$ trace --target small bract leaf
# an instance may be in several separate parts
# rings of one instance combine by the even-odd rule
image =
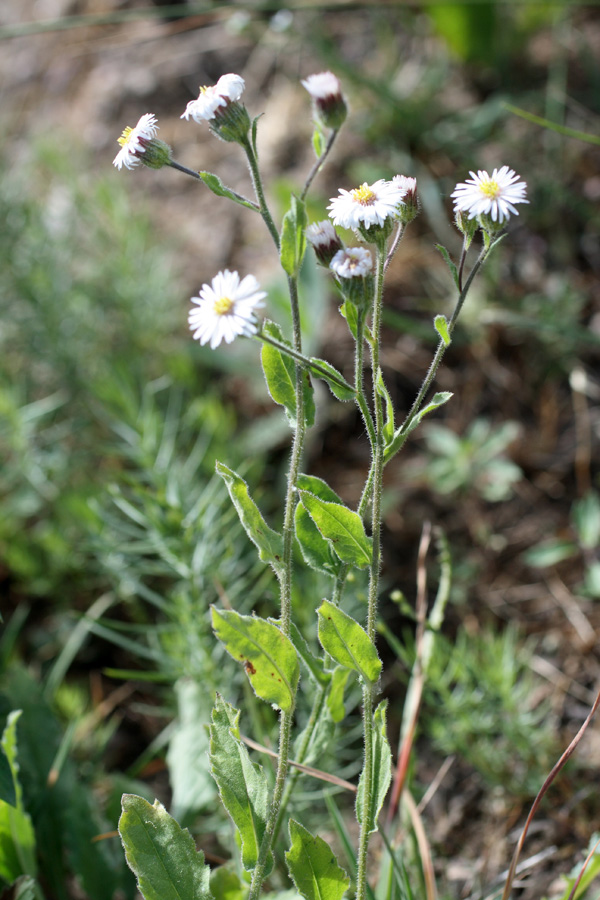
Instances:
[[[375,646],[363,628],[351,617],[325,599],[318,611],[318,636],[323,649],[339,664],[358,673],[368,683],[373,684],[378,680],[382,665]]]
[[[367,819],[367,826],[370,833],[377,830],[377,820],[391,782],[391,772],[392,756],[387,736],[386,715],[387,701],[382,701],[376,709],[373,720],[373,737],[372,776],[370,788],[371,803]],[[356,801],[356,813],[359,824],[363,825],[364,779],[362,774],[359,783]]]
[[[123,845],[127,862],[136,877],[139,890],[145,900],[212,900],[209,884],[210,867],[205,864],[203,852],[197,850],[193,838],[187,829],[182,829],[156,799],[153,805],[141,797],[125,793],[122,798],[122,812],[119,822],[119,832]]]
[[[235,659],[243,663],[250,682],[257,696],[287,713],[293,710],[299,675],[299,663],[297,653],[292,643],[276,625],[254,616],[244,616],[232,610],[221,610],[211,607],[212,623],[216,636],[224,645],[228,653]]]
[[[290,875],[298,891],[304,900],[341,900],[349,885],[350,881],[345,872],[339,865],[331,848],[322,838],[313,835],[299,823],[291,819],[289,825],[291,846],[285,855]]]
[[[437,315],[434,320],[434,325],[436,330],[442,339],[446,347],[450,346],[451,340],[450,335],[448,329],[448,323],[446,317],[443,315]]]
[[[370,565],[372,556],[372,540],[366,535],[361,517],[355,512],[349,509],[342,504],[324,500],[312,493],[300,490],[299,494],[302,503],[323,537],[330,542],[335,553],[342,561],[362,569]]]
[[[387,387],[384,382],[381,369],[378,369],[376,383],[377,393],[385,400],[386,406],[386,420],[383,429],[383,435],[385,443],[388,444],[392,439],[394,434],[395,426],[394,412],[393,403]]]
[[[435,244],[436,249],[440,252],[450,271],[456,288],[460,291],[459,283],[457,266],[455,264],[452,260],[447,250],[443,245],[439,244]]]
[[[219,789],[220,797],[240,836],[242,864],[247,871],[253,870],[258,859],[260,845],[265,832],[269,801],[268,783],[263,769],[251,761],[246,747],[240,739],[239,724],[240,713],[217,694],[210,727],[210,753],[211,771]],[[268,869],[273,865],[270,857]]]
[[[215,195],[225,197],[247,208],[254,209],[258,208],[251,202],[245,200],[233,191],[225,186],[219,177],[207,171],[200,171],[198,174],[204,183]]]
[[[349,385],[345,386],[345,380],[339,371],[328,362],[319,358],[312,357],[310,361],[319,367],[310,369],[315,377],[326,381],[331,391],[335,397],[341,401],[349,401],[354,399],[356,394],[353,388]]]
[[[283,563],[283,539],[281,535],[270,528],[266,523],[255,502],[251,499],[247,483],[236,473],[220,462],[216,462],[216,471],[224,480],[241,522],[249,537],[259,550],[259,558],[264,562],[270,563],[277,572],[281,571]]]

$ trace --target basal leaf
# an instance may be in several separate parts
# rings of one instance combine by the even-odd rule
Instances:
[[[220,462],[216,462],[216,471],[224,480],[241,522],[251,540],[257,546],[260,558],[263,562],[270,563],[277,572],[281,572],[283,557],[283,539],[281,535],[270,528],[266,523],[259,509],[250,496],[247,483],[236,473]]]
[[[301,490],[299,494],[302,503],[323,537],[330,542],[335,553],[342,561],[360,568],[365,568],[371,563],[372,553],[372,540],[366,536],[362,520],[358,514],[339,503],[325,501],[311,492]]]
[[[10,713],[1,739],[1,748],[9,768],[13,791],[8,793],[12,804],[0,799],[0,877],[10,884],[23,875],[35,877],[37,868],[35,851],[36,843],[34,829],[29,815],[26,811],[23,803],[21,786],[18,777],[19,769],[17,749],[17,723],[21,715],[21,709]]]
[[[296,690],[299,678],[299,663],[297,653],[292,643],[275,624],[254,616],[244,616],[232,610],[221,610],[211,607],[212,623],[216,636],[224,645],[228,653],[235,659],[243,663],[248,677],[257,696],[285,712],[291,712],[294,706]]]
[[[269,802],[269,792],[267,780],[263,769],[251,761],[247,750],[240,738],[239,725],[240,712],[217,695],[210,728],[210,758],[212,773],[219,789],[220,797],[238,832],[241,843],[242,864],[248,872],[255,868],[262,839],[265,831]],[[273,866],[271,857],[268,868]],[[222,894],[215,895],[220,900]]]
[[[290,276],[296,276],[303,260],[306,248],[305,232],[307,221],[306,211],[304,202],[292,194],[290,210],[284,216],[280,240],[280,261],[285,272]]]
[[[203,852],[197,850],[193,838],[187,829],[182,829],[157,799],[152,805],[142,797],[125,793],[122,798],[122,812],[119,822],[119,830],[127,862],[136,877],[139,890],[145,900],[212,900],[209,884],[210,868],[205,864]]]
[[[285,855],[289,873],[298,891],[304,900],[341,900],[349,885],[350,881],[344,870],[340,867],[330,846],[320,836],[314,836],[299,823],[291,819],[289,825],[291,848]]]
[[[264,342],[261,349],[261,361],[269,393],[274,402],[284,407],[288,419],[292,427],[296,426],[297,413],[296,406],[296,362],[292,357],[268,342]],[[315,412],[314,393],[308,372],[302,371],[303,384],[304,416],[305,423],[309,428],[314,422]],[[280,327],[273,322],[265,321],[262,327],[262,332],[276,340],[283,345],[290,346],[284,337]]]
[[[371,791],[370,789],[371,802],[367,821],[369,833],[377,831],[377,820],[391,782],[391,775],[392,755],[387,737],[386,714],[387,701],[382,701],[375,711],[373,722],[373,746]],[[363,773],[359,781],[356,803],[356,811],[358,822],[362,825],[363,814],[362,810],[365,786]]]
[[[324,649],[338,664],[356,672],[368,683],[374,684],[378,680],[382,666],[375,647],[365,630],[351,617],[325,599],[318,611],[318,632],[319,640]]]

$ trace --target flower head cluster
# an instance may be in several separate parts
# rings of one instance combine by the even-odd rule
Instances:
[[[339,129],[345,120],[348,112],[347,105],[342,93],[340,81],[331,71],[310,75],[301,82],[312,98],[316,118],[328,128]]]
[[[253,310],[263,306],[263,300],[266,296],[266,292],[262,291],[254,275],[248,275],[241,280],[238,273],[225,270],[218,273],[212,280],[211,285],[205,284],[201,288],[199,297],[190,298],[197,307],[191,309],[188,316],[188,322],[194,338],[203,345],[209,342],[212,349],[218,346],[223,339],[230,344],[237,335],[251,335],[257,332],[257,325]]]
[[[401,175],[397,175],[392,178],[392,183],[403,191],[403,205],[398,216],[403,224],[409,224],[417,215],[419,211],[419,202],[417,192],[417,182],[416,178]]]
[[[324,220],[307,226],[305,235],[307,241],[311,244],[319,262],[324,266],[328,266],[337,252],[343,249],[343,245],[333,226],[329,220]]]
[[[199,98],[188,103],[185,111],[180,118],[189,120],[190,116],[197,123],[214,120],[220,109],[227,107],[229,103],[238,101],[244,91],[245,83],[241,76],[232,73],[221,76],[215,86],[199,87]]]
[[[347,228],[362,228],[368,232],[371,226],[383,227],[388,219],[396,219],[403,202],[405,190],[391,182],[380,179],[371,185],[364,183],[358,188],[348,191],[340,188],[338,197],[332,198],[328,210],[334,224]]]
[[[137,166],[140,162],[152,168],[159,168],[170,163],[171,151],[167,144],[155,138],[158,128],[156,117],[152,114],[144,114],[134,128],[126,127],[118,139],[121,149],[113,161],[113,163],[119,170],[124,166],[129,169]]]
[[[469,219],[482,216],[489,217],[492,223],[501,224],[510,217],[510,213],[519,214],[514,204],[530,202],[526,199],[527,184],[521,181],[519,176],[506,165],[499,169],[495,168],[490,176],[486,171],[470,172],[471,178],[464,183],[457,184],[452,195],[456,212],[468,213]]]

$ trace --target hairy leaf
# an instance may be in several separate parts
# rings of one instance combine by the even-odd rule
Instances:
[[[362,520],[358,514],[339,503],[326,501],[312,493],[300,490],[299,495],[302,503],[323,537],[330,542],[333,549],[342,562],[346,562],[359,568],[365,568],[371,563],[372,553],[372,540],[366,536]]]
[[[442,339],[446,347],[450,346],[451,340],[448,328],[448,321],[444,315],[437,315],[434,320],[434,327]]]
[[[274,402],[284,407],[288,420],[293,429],[296,425],[297,414],[296,405],[296,362],[291,356],[266,341],[261,347],[261,361],[269,393]],[[309,427],[314,423],[315,413],[314,392],[308,372],[302,371],[303,384],[304,414],[305,424]],[[262,332],[275,339],[283,345],[290,346],[283,336],[281,329],[276,323],[265,321],[262,328]]]
[[[197,850],[193,838],[187,829],[182,829],[157,799],[152,805],[142,797],[125,793],[122,798],[122,812],[119,822],[119,830],[127,862],[136,877],[139,890],[145,900],[212,900],[209,884],[210,868],[205,864],[203,852]]]
[[[367,819],[367,825],[370,833],[377,830],[377,820],[391,782],[391,776],[392,756],[387,736],[386,715],[387,701],[382,701],[375,711],[373,719],[373,743],[372,766],[372,778],[370,788],[371,803]],[[362,825],[363,815],[362,811],[365,787],[364,772],[359,781],[356,803],[357,821]]]
[[[251,499],[247,483],[236,473],[220,462],[216,462],[216,471],[224,480],[241,522],[248,535],[258,549],[261,561],[272,564],[276,571],[281,571],[283,556],[283,539],[281,535],[270,528],[266,523],[255,502]]]
[[[239,723],[240,712],[217,695],[210,728],[210,759],[213,776],[218,786],[221,799],[238,832],[241,843],[241,857],[244,868],[249,872],[255,868],[262,839],[265,831],[269,800],[269,791],[266,776],[262,768],[251,761],[247,750],[240,738]],[[272,857],[268,865],[269,871],[272,864]]]
[[[356,393],[352,387],[348,385],[339,371],[328,362],[319,358],[312,357],[310,362],[319,367],[310,369],[315,377],[326,381],[331,391],[338,400],[342,401],[349,401],[355,399]]]
[[[330,846],[319,836],[314,836],[299,823],[291,819],[289,825],[291,848],[285,855],[290,875],[297,889],[304,900],[341,900],[349,885],[350,881],[344,870],[340,867]]]
[[[280,242],[280,258],[283,269],[288,275],[293,277],[297,275],[304,257],[306,246],[305,231],[307,220],[305,205],[303,201],[292,194],[291,207],[285,215],[283,221]]]
[[[351,670],[343,666],[338,666],[332,671],[331,684],[327,698],[327,704],[332,720],[336,723],[340,722],[345,718],[344,695],[345,687]]]
[[[244,616],[232,610],[221,610],[211,607],[212,621],[216,636],[224,645],[228,653],[235,659],[243,663],[248,677],[257,696],[285,712],[291,712],[294,706],[296,690],[299,678],[299,663],[297,653],[292,643],[275,624],[253,616]]]
[[[207,171],[200,171],[198,174],[204,183],[215,195],[225,197],[235,202],[244,207],[256,210],[257,206],[250,201],[244,199],[238,194],[225,186],[219,177]]]
[[[13,788],[10,804],[4,800],[0,800],[0,877],[10,884],[22,875],[36,876],[35,835],[31,820],[23,805],[22,792],[18,776],[19,768],[17,757],[17,723],[21,715],[21,709],[10,713],[7,718],[7,723],[2,736],[1,747],[8,766]]]
[[[375,646],[363,628],[351,617],[325,599],[318,611],[318,636],[323,649],[339,664],[358,673],[365,682],[372,684],[378,680],[382,666]]]

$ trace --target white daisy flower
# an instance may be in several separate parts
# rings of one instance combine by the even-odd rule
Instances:
[[[226,270],[218,273],[212,280],[212,285],[204,284],[201,289],[199,297],[190,298],[197,308],[192,308],[188,316],[188,322],[194,338],[203,345],[209,342],[212,349],[216,348],[223,340],[230,344],[237,335],[251,335],[257,332],[257,325],[254,314],[254,310],[263,306],[262,302],[266,295],[253,275],[248,275],[240,281],[239,273]]]
[[[144,114],[134,128],[126,127],[118,139],[121,149],[113,161],[114,165],[120,170],[124,166],[129,169],[139,164],[142,157],[145,153],[149,143],[155,136],[158,129],[156,117],[152,114]]]
[[[339,278],[346,278],[363,277],[371,274],[373,266],[372,256],[369,250],[365,248],[350,248],[339,250],[330,262],[330,268]]]
[[[244,79],[238,75],[230,73],[222,76],[215,86],[199,87],[199,98],[188,103],[185,111],[180,118],[188,120],[190,116],[198,123],[214,119],[217,111],[221,107],[225,107],[231,102],[238,101],[244,90],[245,84]]]
[[[518,211],[513,204],[520,203],[529,203],[525,196],[528,184],[519,180],[520,176],[507,166],[503,166],[499,169],[494,169],[491,176],[485,171],[479,170],[477,174],[470,172],[471,178],[464,183],[457,184],[453,193],[455,210],[468,213],[470,218],[482,215],[490,215],[493,222],[501,223],[509,218],[511,212],[518,216]]]
[[[391,182],[381,179],[369,186],[366,182],[358,188],[348,191],[340,189],[340,196],[331,199],[331,203],[328,207],[329,213],[335,225],[348,228],[357,228],[361,226],[368,230],[372,224],[382,226],[388,217],[397,215],[399,207],[403,201],[404,191]]]
[[[416,178],[402,175],[395,175],[392,179],[392,183],[406,194],[416,192],[417,184]]]

